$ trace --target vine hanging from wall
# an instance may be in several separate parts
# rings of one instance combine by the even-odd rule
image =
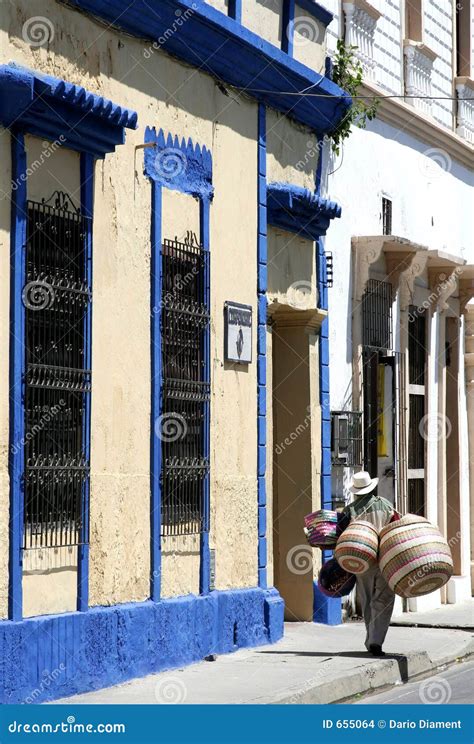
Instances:
[[[336,53],[333,60],[332,81],[353,97],[353,104],[335,130],[331,133],[332,151],[339,155],[341,144],[350,136],[353,125],[365,129],[368,121],[374,120],[380,100],[376,99],[368,103],[358,97],[359,90],[363,83],[363,66],[355,54],[357,47],[345,44],[343,40],[338,40]]]

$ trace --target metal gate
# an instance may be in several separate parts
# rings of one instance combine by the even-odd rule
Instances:
[[[91,370],[85,367],[89,329],[87,319],[92,297],[86,262],[86,237],[89,229],[88,220],[73,206],[69,197],[62,192],[57,192],[47,201],[27,203],[26,281],[22,297],[25,308],[25,356],[24,407],[25,427],[24,516],[23,549],[71,546],[89,542],[83,523],[84,501],[90,470],[89,465],[85,411],[91,389]]]

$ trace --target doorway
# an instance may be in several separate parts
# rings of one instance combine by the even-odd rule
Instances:
[[[274,582],[285,602],[285,619],[289,621],[311,621],[313,617],[313,562],[312,549],[307,545],[303,529],[305,516],[313,510],[313,484],[317,468],[314,459],[314,453],[319,451],[316,440],[318,407],[312,406],[312,400],[320,401],[317,368],[317,336],[307,332],[307,312],[294,310],[286,312],[283,320],[274,319],[272,326],[273,406],[274,437],[273,446],[273,520],[274,542]]]

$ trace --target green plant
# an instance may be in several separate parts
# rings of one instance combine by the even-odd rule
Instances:
[[[375,118],[380,100],[375,99],[367,103],[357,96],[363,81],[363,69],[362,65],[354,53],[357,47],[352,45],[346,46],[343,40],[338,40],[336,54],[334,58],[332,80],[353,98],[353,103],[337,127],[331,134],[332,150],[339,156],[341,143],[350,136],[353,124],[360,128],[366,128],[367,122]]]

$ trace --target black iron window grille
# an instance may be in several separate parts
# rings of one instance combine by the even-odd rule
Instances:
[[[91,390],[91,371],[85,366],[88,329],[87,316],[92,297],[87,281],[86,244],[89,222],[62,192],[56,192],[50,200],[40,202],[28,201],[27,237],[25,258],[26,280],[22,297],[25,308],[25,364],[24,397],[25,434],[23,443],[25,458],[24,483],[24,526],[23,549],[75,546],[89,540],[83,529],[83,512],[85,493],[89,477],[89,463],[87,458],[85,418],[86,400]]]
[[[196,534],[202,531],[204,524],[204,482],[209,470],[209,461],[206,455],[206,405],[210,397],[210,385],[205,380],[205,333],[209,323],[209,313],[205,301],[206,258],[204,249],[190,236],[186,243],[165,239],[162,246],[162,303],[161,326],[162,356],[162,405],[160,427],[162,458],[161,483],[162,535]]]
[[[326,285],[329,289],[333,287],[334,278],[334,274],[333,253],[331,252],[325,252],[326,262]]]
[[[383,197],[382,200],[382,223],[383,235],[392,235],[392,202],[389,198]]]
[[[369,278],[362,300],[363,346],[386,350],[392,349],[392,285],[388,282],[381,281]]]
[[[409,384],[425,385],[426,353],[426,319],[424,311],[410,305],[409,312],[408,339],[409,361]]]
[[[336,465],[341,465],[347,467],[354,467],[361,466],[363,461],[362,418],[362,412],[354,411],[332,411],[331,416],[332,462]]]

